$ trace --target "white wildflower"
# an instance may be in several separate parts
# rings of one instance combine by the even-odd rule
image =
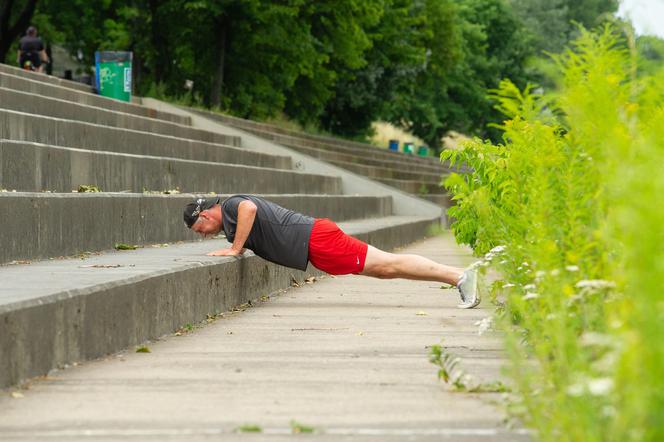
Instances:
[[[539,298],[540,295],[536,293],[530,292],[526,293],[522,298],[524,300],[528,300],[535,299]]]
[[[503,253],[501,252],[505,251],[506,247],[502,245],[498,246],[497,246],[491,249],[490,252],[496,254]]]
[[[560,274],[560,270],[558,269],[554,269],[550,271],[550,275],[553,276],[558,276]]]
[[[580,382],[570,385],[566,390],[569,395],[577,397],[587,394],[595,396],[604,396],[608,394],[613,390],[614,384],[613,379],[605,377],[604,378],[588,379],[584,379]]]
[[[594,332],[586,332],[581,335],[580,340],[581,345],[588,346],[601,346],[605,347],[613,345],[614,341],[612,337],[608,335]]]
[[[608,394],[612,391],[614,384],[612,378],[597,378],[589,381],[587,386],[590,393],[595,396],[603,396]]]
[[[575,265],[569,265],[565,267],[566,270],[570,272],[575,272],[579,271],[579,267]]]
[[[493,322],[493,318],[491,315],[480,320],[475,322],[475,325],[478,326],[478,335],[482,335],[491,329]]]
[[[538,278],[541,278],[545,276],[547,272],[540,270],[538,271],[537,271],[535,275],[537,279]]]
[[[566,391],[570,396],[577,397],[583,395],[584,391],[585,390],[583,385],[579,383],[576,383],[569,386]]]
[[[515,284],[509,283],[507,283],[503,285],[502,288],[508,288],[515,287]]]
[[[615,287],[615,283],[611,281],[597,279],[593,280],[581,280],[574,285],[578,288],[583,288],[599,290],[600,289],[612,288]]]
[[[528,284],[524,286],[523,285],[524,290],[532,290],[536,288],[536,285],[534,284]]]
[[[525,267],[529,267],[529,264],[527,262],[523,262],[521,265]]]
[[[502,260],[498,263],[502,265],[503,265],[508,263],[508,261],[506,260]]]

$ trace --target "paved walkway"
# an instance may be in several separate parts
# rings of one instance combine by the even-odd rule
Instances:
[[[203,327],[149,344],[150,353],[126,352],[58,372],[30,384],[28,389],[5,392],[0,397],[0,440],[186,440],[284,440],[296,437],[323,441],[350,440],[356,441],[446,440],[475,441],[528,439],[523,433],[504,429],[502,410],[491,404],[498,395],[459,393],[437,380],[435,366],[428,362],[428,345],[444,342],[468,353],[491,355],[481,359],[484,375],[497,374],[499,341],[494,337],[478,336],[475,322],[488,315],[488,310],[456,310],[457,296],[455,290],[439,290],[439,284],[349,276],[336,278],[328,277],[259,302],[244,311],[231,313]],[[466,265],[472,260],[464,249],[455,246],[449,234],[415,244],[402,252],[418,253],[449,264]],[[315,429],[315,434],[291,435],[293,421]],[[243,424],[260,426],[262,434],[236,432]]]

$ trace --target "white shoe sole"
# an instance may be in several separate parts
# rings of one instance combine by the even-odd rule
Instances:
[[[481,303],[481,299],[478,295],[474,302],[465,303],[461,303],[457,305],[458,310],[459,309],[471,309],[476,307]]]

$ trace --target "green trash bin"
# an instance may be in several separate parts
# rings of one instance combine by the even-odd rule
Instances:
[[[418,156],[420,156],[425,157],[429,155],[429,150],[427,146],[419,146],[418,151]]]
[[[403,146],[403,151],[404,153],[413,154],[414,152],[414,143],[410,142],[406,142]]]
[[[132,65],[133,53],[121,51],[99,51],[95,53],[96,69],[96,87],[99,94],[103,96],[129,102],[131,101],[132,89]]]

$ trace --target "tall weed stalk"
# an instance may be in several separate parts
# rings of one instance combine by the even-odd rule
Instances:
[[[583,30],[570,49],[554,58],[560,72],[557,92],[543,96],[528,88],[522,91],[506,80],[492,93],[508,119],[501,127],[505,133],[501,145],[474,139],[458,151],[444,151],[440,158],[472,172],[453,174],[444,182],[457,204],[449,212],[456,221],[451,227],[458,241],[471,245],[479,256],[498,246],[505,246],[502,254],[489,253],[489,259],[502,278],[491,287],[501,305],[498,322],[506,334],[506,345],[511,358],[511,374],[520,396],[516,408],[527,425],[535,429],[541,441],[664,441],[664,181],[664,69],[658,76],[639,78],[636,57],[631,40],[608,27],[595,33]]]

